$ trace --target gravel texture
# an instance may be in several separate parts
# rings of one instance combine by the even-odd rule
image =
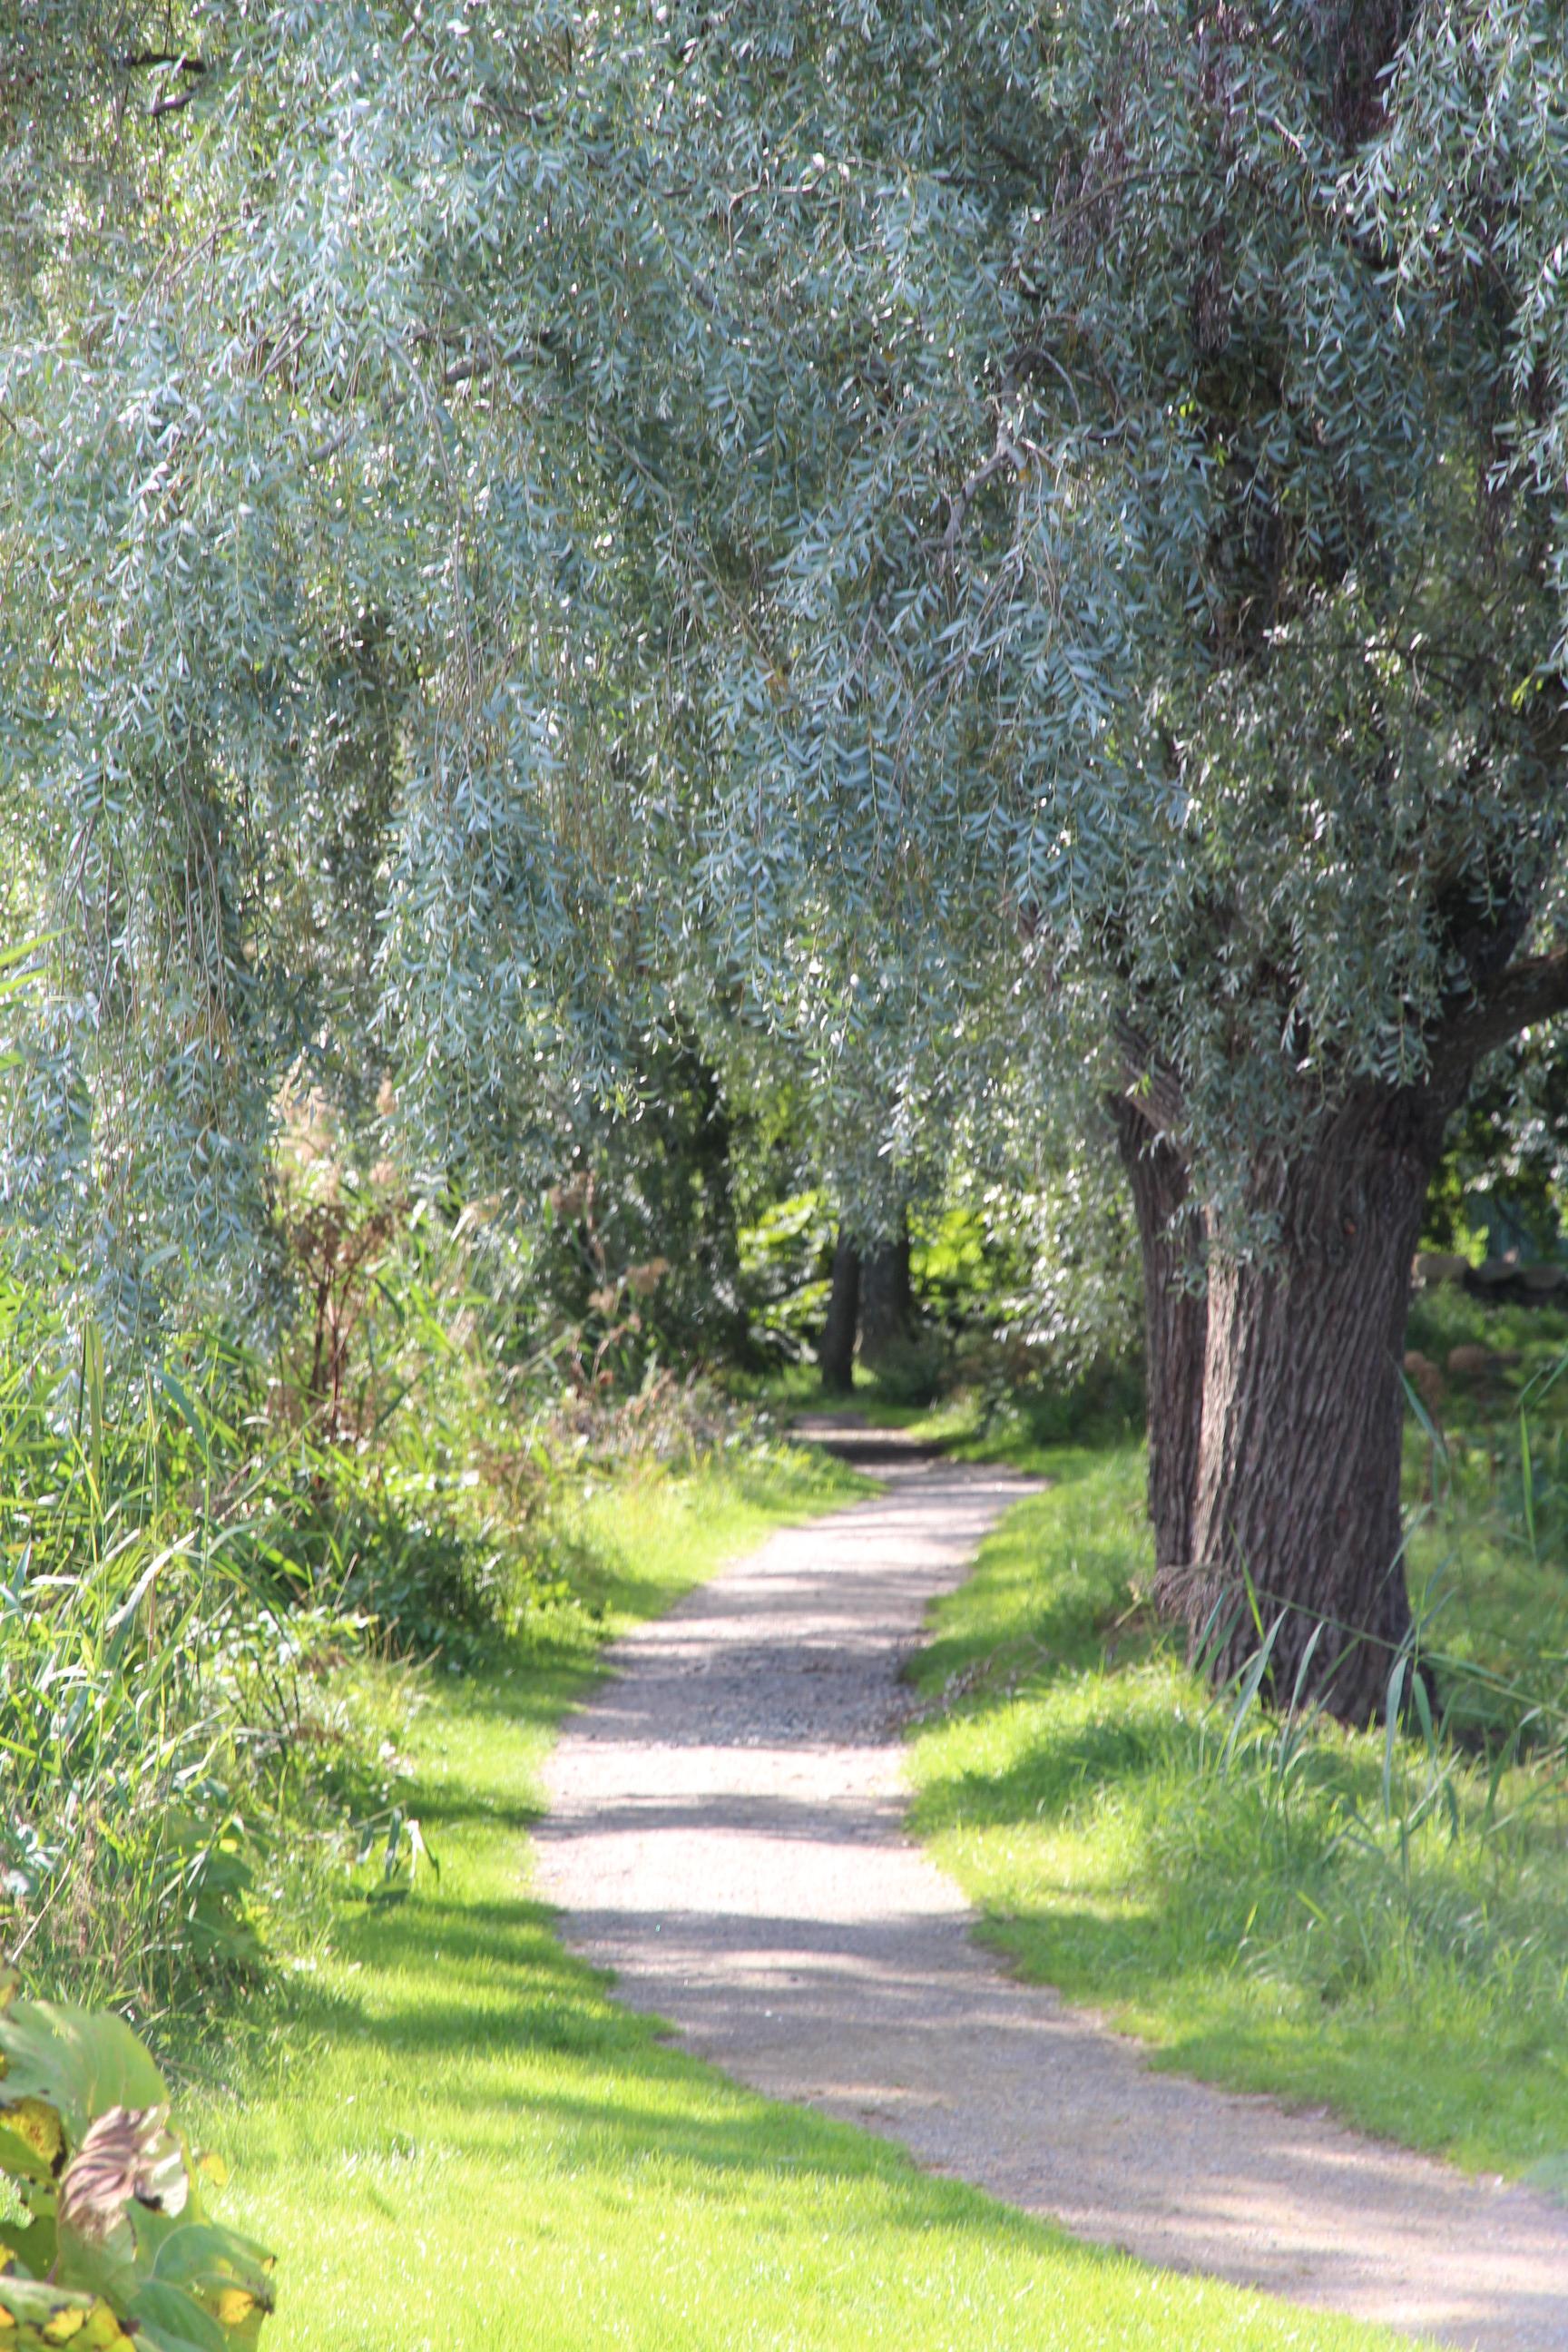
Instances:
[[[921,2164],[1152,2262],[1209,2273],[1487,2352],[1568,2352],[1568,2210],[1352,2134],[1326,2119],[1150,2071],[1135,2045],[1042,1988],[1019,1984],[971,1939],[973,1916],[954,1886],[904,1836],[900,1671],[933,1598],[959,1581],[986,1530],[1028,1484],[1005,1472],[894,1458],[879,1497],[773,1539],[616,1647],[614,1675],[567,1728],[549,1768],[551,1814],[538,1833],[542,1891],[563,1909],[568,1943],[616,1977],[619,1997],[669,2021],[684,2044],[759,2091],[816,2106],[901,2141]]]

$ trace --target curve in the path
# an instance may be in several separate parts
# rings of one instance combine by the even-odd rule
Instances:
[[[550,1768],[551,1813],[540,1831],[542,1890],[563,1909],[570,1944],[617,1975],[620,1997],[672,2021],[688,2046],[763,2093],[811,2104],[900,2140],[922,2163],[1132,2253],[1490,2352],[1568,2352],[1568,2213],[1527,2191],[1472,2181],[1439,2164],[1355,2136],[1327,2120],[1150,2071],[1134,2045],[1041,1989],[1015,1981],[971,1938],[972,1916],[956,1889],[903,1835],[899,1671],[933,1597],[958,1582],[985,1531],[1026,1486],[1007,1473],[922,1464],[897,1471],[878,1498],[773,1539],[618,1646],[615,1675],[568,1727]]]

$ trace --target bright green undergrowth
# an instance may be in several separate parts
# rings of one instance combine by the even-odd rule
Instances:
[[[732,1377],[725,1382],[731,1391],[784,1427],[797,1416],[831,1409],[853,1412],[872,1427],[898,1429],[920,1442],[941,1446],[952,1458],[1005,1464],[1027,1472],[1049,1473],[1058,1448],[1066,1442],[1117,1443],[1129,1438],[1142,1424],[1142,1403],[1137,1375],[1124,1372],[1086,1380],[1061,1391],[1050,1385],[1009,1390],[977,1381],[960,1381],[929,1402],[912,1402],[891,1383],[859,1367],[851,1397],[825,1396],[815,1364],[800,1363],[761,1376]]]
[[[441,1873],[421,1872],[405,1900],[351,1908],[332,1951],[294,1979],[279,2029],[239,2051],[227,2090],[207,2092],[197,2122],[234,2159],[227,2213],[278,2249],[280,2300],[271,2352],[580,2351],[601,2347],[783,2352],[919,2345],[924,2352],[1119,2347],[1353,2347],[1393,2341],[1379,2332],[1145,2268],[1068,2241],[964,2188],[922,2176],[892,2148],[854,2130],[754,2097],[660,2043],[651,2022],[615,2005],[592,1973],[565,1954],[527,1887],[527,1830],[537,1815],[540,1766],[563,1708],[584,1689],[597,1637],[657,1607],[773,1524],[854,1491],[844,1475],[775,1454],[771,1464],[601,1486],[584,1507],[604,1571],[602,1621],[572,1607],[554,1629],[542,1612],[488,1674],[436,1677],[416,1734],[414,1801]]]
[[[1417,1299],[1408,1337],[1439,1370],[1442,1386],[1434,1412],[1412,1412],[1406,1444],[1405,1496],[1412,1524],[1409,1550],[1413,1597],[1427,1622],[1426,1640],[1448,1662],[1451,1720],[1467,1734],[1495,1738],[1516,1730],[1529,1749],[1568,1748],[1568,1314],[1528,1306],[1490,1307],[1447,1286]],[[1453,1349],[1484,1349],[1488,1360],[1468,1370],[1451,1367]]]
[[[306,1936],[350,1822],[374,1815],[388,1797],[382,1755],[402,1718],[395,1675],[373,1672],[366,1652],[383,1636],[353,1591],[347,1563],[324,1558],[342,1518],[317,1497],[336,1464],[296,1432],[259,1433],[234,1364],[209,1334],[177,1350],[159,1373],[110,1386],[100,1337],[89,1326],[72,1345],[50,1297],[11,1278],[0,1255],[0,1960],[14,1959],[38,1994],[111,2006],[158,2037],[166,2023],[213,2013],[261,1979],[269,1935]]]
[[[1060,1453],[1052,1465],[1056,1486],[1016,1510],[986,1546],[973,1580],[942,1605],[915,1679],[936,1711],[914,1747],[918,1828],[987,1916],[987,1933],[1026,1972],[1109,2010],[1155,2046],[1156,2063],[1234,2084],[1332,2105],[1362,2126],[1479,2168],[1552,2170],[1568,2145],[1568,1857],[1556,1751],[1517,1762],[1409,1732],[1350,1734],[1331,1724],[1288,1722],[1209,1696],[1152,1624],[1137,1593],[1149,1570],[1139,1448]],[[1523,1602],[1509,1543],[1488,1554],[1450,1515],[1442,1573],[1463,1589],[1454,1615],[1501,1625]]]

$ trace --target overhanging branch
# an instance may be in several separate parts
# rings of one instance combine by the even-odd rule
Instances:
[[[950,500],[949,517],[940,545],[940,558],[945,566],[952,563],[967,517],[978,496],[996,475],[1010,467],[1020,478],[1027,473],[1030,451],[1015,437],[1004,423],[998,423],[995,448],[991,456],[974,469]]]
[[[1568,950],[1513,963],[1494,981],[1478,1003],[1447,1021],[1434,1043],[1434,1063],[1465,1073],[1483,1055],[1504,1045],[1525,1027],[1568,1010]]]
[[[198,54],[190,52],[152,49],[144,49],[121,55],[117,61],[123,70],[131,71],[165,68],[193,75],[201,75],[206,71],[205,60]]]
[[[155,120],[184,110],[195,96],[198,80],[207,73],[206,60],[198,52],[145,48],[121,54],[116,61],[123,72],[157,71],[163,78],[149,111],[151,119]]]

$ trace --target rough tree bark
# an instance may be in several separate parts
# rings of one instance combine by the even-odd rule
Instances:
[[[1479,953],[1471,961],[1474,993],[1433,1034],[1427,1081],[1416,1087],[1355,1086],[1305,1148],[1253,1171],[1253,1207],[1278,1221],[1278,1245],[1258,1256],[1228,1247],[1211,1215],[1206,1234],[1207,1289],[1194,1486],[1185,1485],[1194,1429],[1190,1373],[1199,1345],[1172,1281],[1169,1212],[1185,1181],[1179,1148],[1157,1142],[1180,1132],[1180,1108],[1168,1076],[1142,1062],[1153,1083],[1124,1097],[1123,1108],[1146,1125],[1142,1144],[1119,1107],[1117,1127],[1133,1190],[1150,1286],[1151,1413],[1159,1472],[1150,1496],[1158,1530],[1161,1600],[1196,1640],[1224,1622],[1215,1671],[1234,1673],[1272,1633],[1270,1680],[1277,1697],[1312,1699],[1346,1722],[1363,1723],[1383,1713],[1393,1660],[1410,1632],[1400,1507],[1402,1362],[1413,1258],[1431,1175],[1477,1060],[1528,1024],[1568,1008],[1568,953],[1526,960],[1487,972]],[[1184,1545],[1181,1517],[1190,1491],[1190,1519]],[[1498,941],[1497,965],[1505,965],[1510,940]]]
[[[1230,1622],[1216,1660],[1221,1675],[1240,1666],[1274,1626],[1269,1668],[1276,1694],[1321,1699],[1340,1719],[1363,1724],[1381,1714],[1392,1664],[1410,1629],[1401,1524],[1402,1360],[1414,1249],[1449,1108],[1446,1088],[1358,1088],[1309,1150],[1258,1180],[1259,1206],[1275,1210],[1282,1227],[1278,1251],[1255,1260],[1211,1244],[1201,1450],[1184,1612],[1194,1638],[1225,1609]]]
[[[836,1244],[827,1317],[819,1350],[819,1363],[823,1388],[832,1393],[846,1394],[852,1392],[854,1354],[859,1313],[861,1264],[858,1251],[841,1231]]]
[[[1179,1150],[1128,1097],[1112,1097],[1109,1104],[1121,1158],[1130,1185],[1142,1251],[1145,1314],[1149,1506],[1155,1543],[1157,1605],[1173,1612],[1193,1559],[1193,1517],[1197,1490],[1205,1372],[1206,1301],[1202,1289],[1202,1230],[1196,1205],[1189,1201],[1188,1170]]]
[[[699,1232],[699,1257],[708,1279],[711,1316],[720,1348],[732,1360],[743,1363],[756,1356],[742,1292],[738,1228],[733,1195],[732,1123],[718,1070],[693,1047],[689,1052],[692,1090],[700,1106],[700,1118],[689,1150],[700,1187],[703,1208]]]
[[[865,1251],[862,1263],[860,1357],[873,1370],[894,1361],[915,1337],[915,1307],[910,1268],[911,1245],[907,1216],[893,1237]]]

